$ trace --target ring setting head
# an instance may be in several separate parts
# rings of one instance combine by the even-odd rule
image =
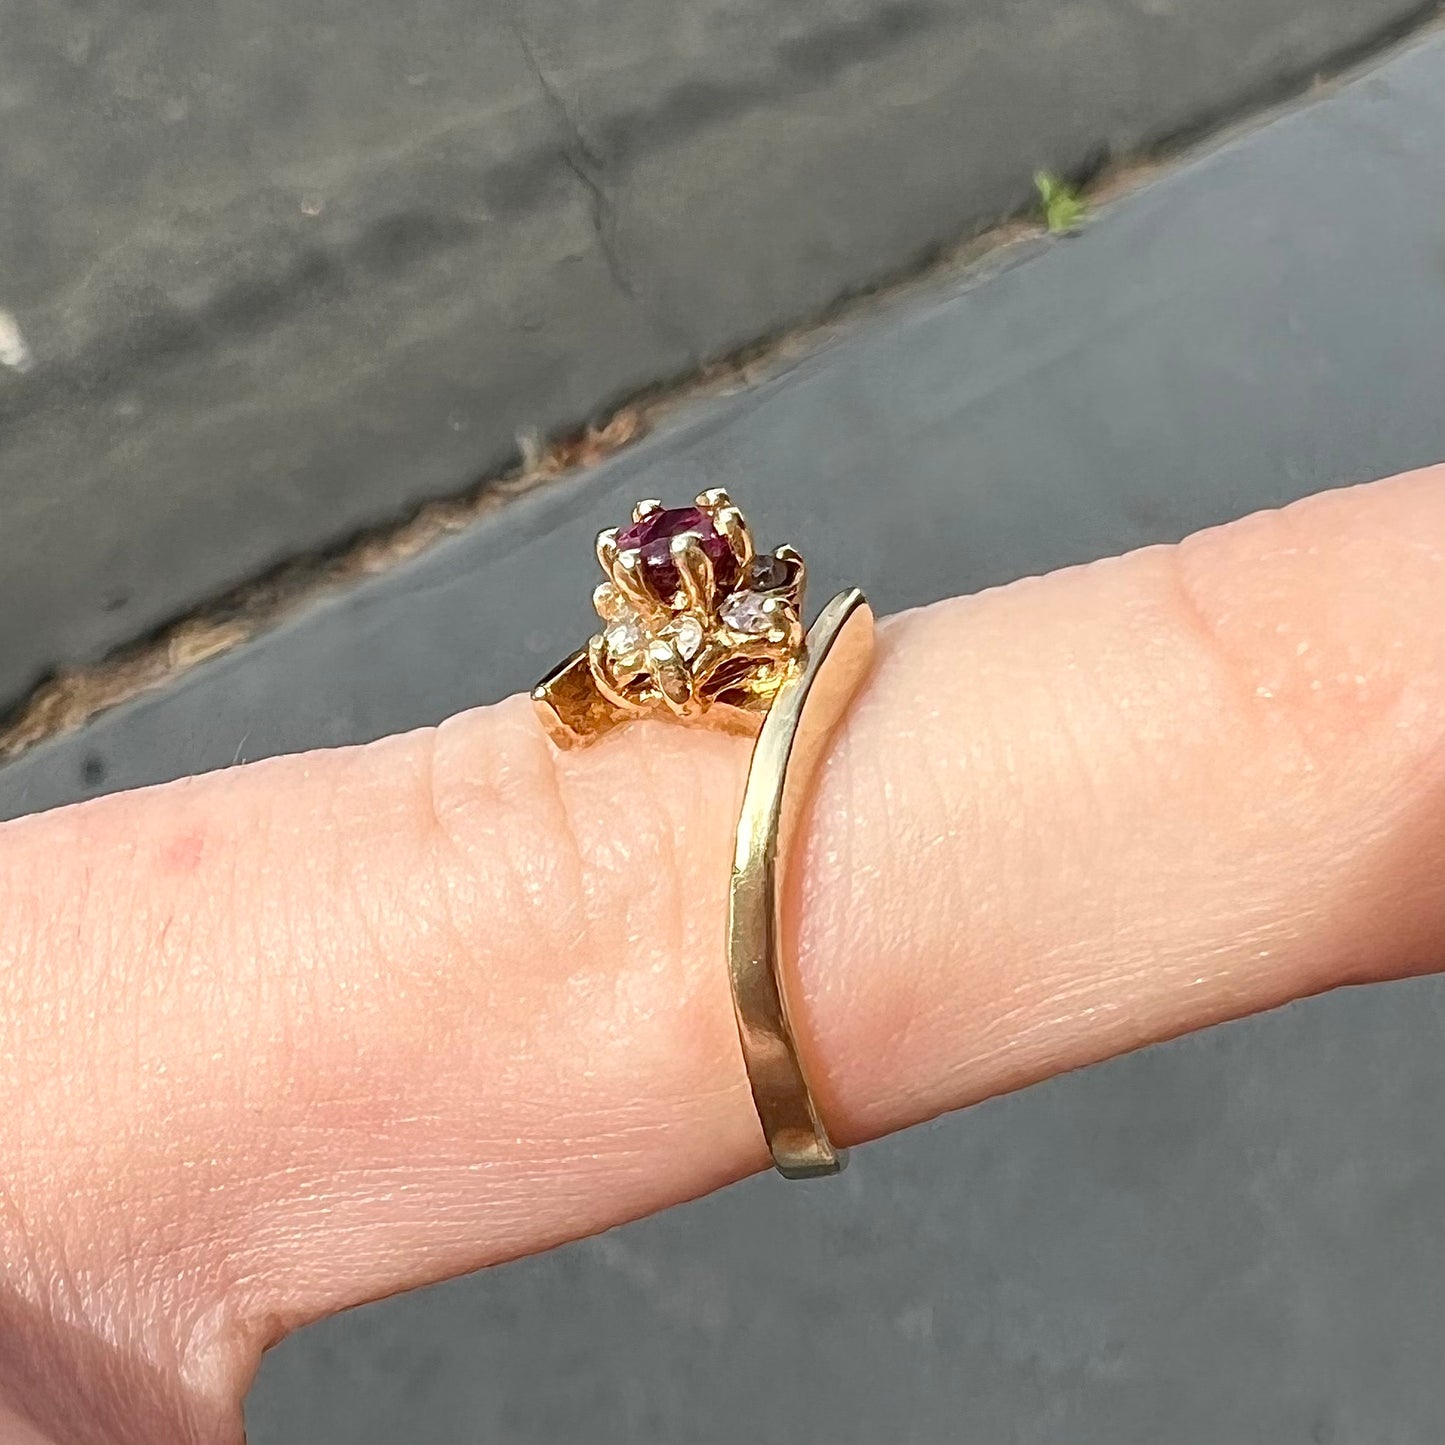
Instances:
[[[636,504],[629,525],[600,532],[596,551],[605,579],[594,591],[593,603],[602,625],[585,650],[577,653],[534,689],[534,701],[554,740],[564,747],[581,745],[629,718],[660,714],[734,731],[755,732],[775,692],[800,664],[805,651],[802,610],[807,571],[802,558],[790,545],[759,553],[745,518],[722,488],[699,493],[692,506],[668,508],[652,498]]]

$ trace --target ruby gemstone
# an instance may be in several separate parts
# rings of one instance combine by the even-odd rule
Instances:
[[[670,550],[671,539],[686,534],[695,535],[712,563],[719,593],[728,591],[738,580],[739,568],[730,543],[715,527],[710,517],[697,507],[661,509],[622,530],[616,538],[619,551],[636,550],[640,552],[644,571],[658,596],[669,599],[681,589],[681,581]]]

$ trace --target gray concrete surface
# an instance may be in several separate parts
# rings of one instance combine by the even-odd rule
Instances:
[[[1328,997],[1094,1068],[860,1151],[840,1182],[803,1188],[762,1177],[688,1208],[546,1256],[365,1309],[300,1333],[269,1357],[249,1404],[253,1445],[516,1442],[1053,1442],[1058,1445],[1436,1445],[1444,1439],[1445,985],[1430,980]],[[633,497],[730,485],[767,534],[803,540],[826,588],[859,579],[885,610],[1160,539],[1331,485],[1445,458],[1445,37],[1436,37],[1334,95],[1225,146],[1112,208],[1080,238],[1028,251],[984,281],[915,295],[752,391],[700,405],[602,469],[535,494],[409,565],[312,609],[275,633],[0,770],[0,813],[20,814],[84,795],[309,745],[372,737],[522,687],[586,629],[589,538]]]
[[[336,5],[315,0],[232,3],[0,0],[0,310],[0,380],[0,710],[50,668],[92,659],[272,564],[466,486],[507,460],[519,431],[571,426],[626,394],[779,327],[1028,201],[1033,167],[1077,168],[1105,152],[1131,151],[1286,86],[1435,8],[1416,0],[836,0],[477,4],[464,0]]]

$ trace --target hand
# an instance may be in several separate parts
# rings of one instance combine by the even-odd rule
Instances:
[[[525,700],[513,699],[374,746],[285,758],[30,818],[0,828],[0,1261],[0,1384],[8,1441],[239,1441],[241,1400],[264,1348],[300,1325],[351,1304],[560,1243],[712,1189],[766,1163],[734,1032],[722,946],[724,898],[746,741],[644,722],[580,753],[550,748]],[[825,765],[804,851],[797,1023],[831,1133],[854,1143],[1123,1050],[1325,989],[1437,967],[1445,948],[1445,468],[1315,499],[1188,540],[894,618],[881,629],[879,664]]]

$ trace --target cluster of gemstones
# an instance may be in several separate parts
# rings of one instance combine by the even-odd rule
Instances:
[[[716,489],[699,494],[693,507],[667,508],[652,500],[638,503],[629,526],[600,533],[596,547],[606,579],[594,592],[594,604],[604,626],[588,647],[589,664],[599,690],[614,704],[628,711],[647,711],[661,705],[680,717],[693,717],[718,704],[746,711],[761,709],[800,657],[804,636],[801,615],[805,571],[801,556],[788,545],[769,553],[756,552],[747,523],[724,491]]]

